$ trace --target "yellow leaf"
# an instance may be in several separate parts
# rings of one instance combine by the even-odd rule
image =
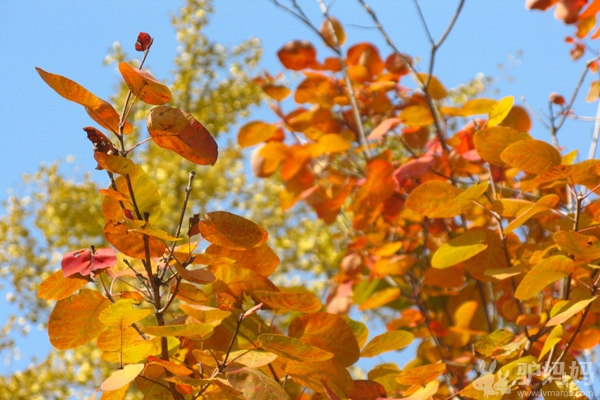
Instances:
[[[398,117],[405,125],[410,126],[427,126],[433,123],[434,121],[433,117],[430,110],[426,107],[419,105],[412,105],[407,107],[402,110]]]
[[[213,332],[214,327],[210,324],[204,323],[192,323],[194,324],[176,325],[154,326],[148,326],[141,328],[143,332],[155,336],[165,337],[172,336],[182,336],[194,339],[199,339]]]
[[[527,300],[539,293],[548,285],[567,276],[573,271],[574,267],[573,260],[563,255],[557,255],[543,259],[536,265],[532,269],[529,273],[527,273],[519,285],[515,293],[515,297],[520,300]]]
[[[130,159],[123,157],[115,155],[110,155],[105,153],[99,152],[94,152],[94,158],[98,163],[99,166],[108,171],[117,174],[123,175],[132,173],[136,166]]]
[[[291,360],[286,363],[283,368],[286,373],[296,381],[302,385],[319,393],[324,393],[323,381],[333,390],[336,395],[346,399],[348,393],[353,389],[353,381],[351,375],[344,366],[334,359],[328,359],[330,360],[311,362],[302,362]]]
[[[419,385],[424,386],[430,382],[434,381],[438,377],[446,371],[446,364],[442,363],[435,364],[431,364],[402,371],[396,379],[397,382],[403,385]]]
[[[400,330],[398,331],[394,331],[386,332],[373,338],[365,347],[361,352],[361,357],[373,357],[385,352],[403,349],[409,345],[414,341],[414,335],[409,332]]]
[[[538,360],[542,360],[545,355],[557,344],[562,340],[563,329],[562,325],[556,325],[551,332],[544,343],[543,348],[538,357]]]
[[[319,137],[318,142],[319,145],[322,149],[325,154],[346,152],[345,151],[352,147],[352,144],[345,139],[339,134],[335,133],[327,133]]]
[[[486,242],[486,232],[479,230],[470,230],[442,245],[434,254],[431,263],[432,267],[437,268],[447,268],[457,264],[466,260],[485,250],[488,246]]]
[[[428,215],[429,218],[451,218],[461,214],[472,208],[474,206],[473,201],[477,200],[486,192],[490,182],[484,181],[486,182],[480,182],[473,185],[463,192],[451,200],[441,205]]]
[[[143,319],[152,313],[151,308],[144,308],[140,309],[133,307],[137,302],[132,299],[122,299],[104,309],[99,315],[99,319],[104,325],[124,328],[134,323]]]
[[[553,326],[558,325],[563,323],[573,316],[581,311],[585,308],[591,303],[599,297],[594,295],[593,297],[575,302],[571,304],[563,311],[556,315],[547,322],[546,326]]]
[[[501,159],[507,164],[528,173],[539,175],[548,171],[552,168],[561,165],[562,158],[559,152],[551,145],[543,141],[537,140],[522,140],[508,146],[501,154]]]
[[[537,214],[543,212],[550,210],[558,203],[559,199],[557,195],[553,194],[550,194],[543,197],[534,204],[525,210],[504,229],[505,234],[512,232],[523,224],[528,220]]]
[[[401,293],[399,288],[392,287],[380,290],[375,293],[371,296],[359,306],[358,310],[368,310],[378,308],[386,304],[399,298]]]
[[[427,91],[433,100],[440,100],[446,97],[448,93],[446,89],[439,79],[433,75],[429,81],[429,85]],[[426,84],[429,77],[429,75],[425,73],[418,73],[418,75],[423,84]],[[420,84],[422,83],[418,82]]]
[[[107,391],[111,391],[119,389],[124,386],[127,385],[137,377],[141,373],[145,366],[144,364],[130,364],[125,366],[121,369],[116,371],[108,378],[101,384],[100,389]]]
[[[420,185],[410,193],[406,201],[406,207],[413,211],[422,215],[427,216],[434,212],[437,208],[450,201],[463,192],[446,181],[432,180],[434,181],[428,181]]]
[[[287,359],[298,361],[322,361],[330,359],[334,357],[334,354],[315,346],[303,342],[298,339],[284,335],[270,334],[262,334],[258,336],[259,346],[264,349]]]
[[[504,119],[509,113],[513,105],[514,101],[514,96],[506,96],[497,102],[492,108],[489,113],[489,119],[487,125],[489,127],[493,127],[501,123]]]

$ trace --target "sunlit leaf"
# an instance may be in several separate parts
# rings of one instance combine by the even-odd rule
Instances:
[[[251,221],[231,213],[224,211],[208,212],[198,224],[199,229],[203,237],[211,243],[227,248],[235,250],[246,250],[260,246],[266,241],[268,234],[263,228]]]
[[[261,87],[262,89],[268,96],[277,101],[282,101],[289,96],[292,90],[283,85],[277,85],[272,83],[262,84]]]
[[[506,96],[497,102],[492,108],[489,113],[489,117],[487,125],[489,127],[493,127],[501,123],[504,119],[509,113],[513,105],[514,101],[514,96]]]
[[[47,72],[36,66],[36,70],[43,80],[60,95],[68,100],[72,101],[89,108],[94,109],[100,108],[102,105],[102,100],[77,83],[63,76]]]
[[[55,272],[43,281],[40,285],[37,293],[38,297],[47,300],[60,300],[65,299],[88,283],[88,280],[78,275],[74,275],[67,278],[65,277],[62,269]]]
[[[116,262],[116,257],[114,249],[110,248],[103,248],[92,251],[91,249],[83,249],[70,252],[65,254],[62,259],[61,264],[62,270],[65,278],[78,274],[84,276],[88,276],[93,273],[112,267]]]
[[[120,326],[112,326],[114,327],[109,327],[100,334],[97,339],[96,344],[98,348],[104,351],[111,351],[115,352],[127,347],[130,344],[141,338],[139,333],[132,327],[128,327],[124,328]]]
[[[554,167],[561,165],[562,158],[559,152],[551,145],[543,141],[535,140],[521,140],[510,145],[502,152],[501,157],[502,161],[509,165],[520,169],[527,173],[542,174]]]
[[[320,28],[320,34],[324,37],[326,45],[334,47],[339,46],[343,46],[346,40],[346,35],[343,27],[340,21],[336,18],[330,16],[328,19],[324,20]]]
[[[434,381],[436,379],[447,370],[445,363],[438,363],[436,364],[431,364],[405,370],[396,378],[399,383],[405,385],[419,385],[424,386],[430,382]]]
[[[316,50],[310,42],[297,40],[295,41],[289,42],[280,49],[277,53],[279,59],[285,68],[298,71],[312,67],[316,62]]]
[[[563,255],[557,255],[543,259],[527,273],[519,285],[515,293],[515,298],[522,300],[527,300],[539,293],[543,289],[548,285],[567,276],[573,271],[574,267],[573,260]]]
[[[325,154],[346,152],[345,151],[352,147],[351,143],[342,137],[342,135],[335,133],[327,133],[319,137],[318,144]]]
[[[371,140],[378,139],[382,137],[389,131],[395,127],[403,121],[399,118],[389,118],[384,120],[377,126],[372,130],[367,139]]]
[[[280,264],[280,260],[276,253],[265,243],[261,245],[247,250],[236,250],[220,246],[212,243],[206,250],[206,254],[225,257],[234,260],[236,265],[252,270],[266,277],[272,274]]]
[[[215,276],[209,269],[203,268],[193,270],[189,270],[185,268],[178,264],[174,264],[179,275],[184,279],[190,282],[201,284],[207,284],[215,281]]]
[[[439,206],[427,216],[430,218],[451,218],[472,209],[473,205],[473,201],[478,200],[487,190],[489,186],[489,182],[481,182],[473,185],[450,201]]]
[[[203,323],[191,323],[193,324],[177,325],[151,326],[146,326],[141,328],[143,332],[155,336],[165,337],[172,336],[182,336],[194,339],[199,339],[213,332],[213,327],[211,324]]]
[[[131,230],[123,220],[119,221],[109,220],[104,227],[104,233],[107,241],[117,248],[121,252],[130,257],[141,259],[146,259],[146,250],[148,250],[150,257],[158,257],[162,256],[166,248],[163,241],[153,237],[149,237],[135,231]],[[146,249],[145,240],[146,236],[148,244],[148,249]]]
[[[489,246],[486,242],[486,235],[484,231],[472,229],[442,245],[434,254],[431,263],[434,268],[447,268],[457,264],[466,260],[485,250]]]
[[[304,313],[313,313],[319,311],[322,307],[321,302],[311,293],[270,292],[257,290],[252,293],[257,302],[261,302],[273,309],[279,311],[294,311]]]
[[[553,326],[561,324],[568,320],[570,318],[584,309],[591,303],[596,300],[599,296],[593,296],[593,297],[574,302],[571,304],[563,311],[556,315],[547,322],[546,326]]]
[[[259,370],[250,368],[241,368],[226,372],[227,381],[247,399],[265,400],[274,399],[290,399],[290,397],[283,387],[272,378],[268,376]]]
[[[549,335],[546,339],[544,343],[543,348],[538,356],[538,360],[542,360],[545,355],[557,344],[562,340],[563,328],[560,324],[554,327]]]
[[[531,128],[532,124],[531,118],[526,110],[523,106],[517,105],[513,105],[513,106],[507,115],[499,125],[502,126],[509,127],[521,132],[529,132]]]
[[[110,103],[100,99],[101,105],[93,109],[85,106],[86,111],[91,118],[104,128],[120,134],[119,123],[120,125],[120,116]],[[124,122],[122,134],[130,134],[133,130],[133,126],[128,122]]]
[[[320,348],[335,354],[335,359],[344,366],[349,366],[355,363],[360,357],[360,352],[356,338],[346,322],[341,317],[337,315],[319,312],[320,313],[309,314],[301,316],[293,320],[289,327],[288,334],[292,337],[299,339],[303,342]]]
[[[129,158],[122,157],[115,155],[111,155],[100,152],[94,152],[94,159],[97,161],[99,166],[108,171],[117,174],[123,175],[132,173],[136,166]]]
[[[401,293],[400,289],[395,287],[383,289],[378,291],[371,296],[359,306],[358,310],[366,310],[375,309],[380,307],[386,304],[399,298]]]
[[[394,331],[386,332],[371,339],[364,349],[360,352],[361,357],[373,357],[385,352],[403,349],[409,345],[414,341],[414,335],[407,331],[398,330],[400,331]]]
[[[600,241],[594,236],[589,236],[581,234],[575,231],[570,231],[563,230],[556,232],[553,236],[554,242],[559,245],[562,250],[570,254],[574,255],[576,259],[583,259],[589,263],[593,260],[600,258]]]
[[[462,193],[462,191],[449,183],[444,181],[432,180],[421,184],[411,192],[406,200],[406,207],[424,216],[427,216],[441,206],[447,203]]]
[[[428,126],[434,122],[433,116],[428,108],[424,106],[418,105],[412,105],[403,109],[398,116],[402,123],[408,126]]]
[[[147,359],[148,364],[153,364],[161,366],[173,374],[178,375],[188,375],[193,373],[193,371],[184,365],[169,361],[164,360],[155,356],[149,356]]]
[[[130,364],[125,366],[121,369],[116,371],[108,378],[101,384],[100,389],[108,391],[116,390],[128,384],[132,381],[141,373],[145,366],[144,364]]]
[[[249,147],[263,142],[270,138],[275,134],[277,127],[275,124],[269,124],[262,121],[251,121],[242,126],[239,131],[237,138],[238,144],[242,147]]]
[[[247,367],[252,368],[258,368],[266,366],[276,360],[278,356],[276,354],[258,349],[256,349],[249,352],[246,350],[231,351],[230,355],[235,361],[237,364],[241,364]]]
[[[155,143],[161,147],[171,150],[190,161],[200,165],[214,165],[217,160],[218,154],[218,147],[216,142],[206,128],[191,115],[181,109],[164,106],[160,106],[152,109],[148,114],[146,121],[148,131]]]
[[[217,308],[199,305],[196,306],[192,305],[181,304],[180,306],[181,310],[198,321],[199,322],[212,324],[213,326],[217,326],[225,319],[231,316],[233,314],[229,311],[225,311]]]
[[[133,307],[136,303],[136,301],[132,299],[122,299],[104,309],[99,315],[99,321],[105,325],[124,328],[143,319],[152,313],[151,308],[137,308]]]
[[[476,132],[473,138],[474,145],[479,155],[484,159],[491,164],[499,166],[505,166],[505,162],[500,157],[505,148],[514,143],[521,140],[527,140],[532,139],[528,133],[524,132],[520,132],[512,128],[501,126],[494,127],[486,128]]]
[[[186,302],[192,304],[204,304],[208,301],[208,297],[202,290],[191,284],[183,282],[180,282],[178,290],[176,296],[178,299]]]
[[[259,345],[262,348],[273,353],[291,360],[302,361],[322,361],[330,359],[334,357],[334,354],[315,346],[305,343],[298,339],[284,335],[268,334],[261,334],[258,338]]]
[[[48,333],[51,345],[60,350],[65,350],[75,348],[85,344],[96,338],[106,327],[98,320],[99,314],[110,305],[110,301],[98,292],[90,289],[82,289],[79,293],[57,302],[50,316],[48,324]]]
[[[427,84],[428,78],[429,80],[429,85],[427,91],[433,100],[440,100],[446,97],[448,93],[445,87],[437,77],[433,75],[429,78],[428,74],[424,73],[417,73],[418,76],[421,82],[416,82],[423,85]]]
[[[116,390],[107,391],[103,391],[100,400],[121,400],[125,399],[130,384],[127,384]]]
[[[351,375],[344,366],[334,359],[328,359],[330,360],[311,362],[302,362],[291,360],[286,363],[284,367],[284,371],[300,384],[319,393],[324,392],[323,381],[339,396],[345,397],[353,388],[353,381]]]
[[[504,232],[506,234],[512,232],[523,224],[528,220],[533,217],[537,214],[547,211],[551,209],[558,203],[559,199],[557,195],[553,194],[548,194],[540,199],[534,204],[527,208],[514,219],[510,224],[505,227]]]
[[[171,93],[168,87],[157,80],[148,71],[143,71],[133,67],[128,62],[119,62],[119,70],[132,93],[143,102],[153,105],[162,105],[168,102],[171,97]]]

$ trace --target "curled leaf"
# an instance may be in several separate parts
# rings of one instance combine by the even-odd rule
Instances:
[[[171,97],[171,93],[168,87],[157,80],[148,72],[137,69],[126,62],[119,62],[119,70],[132,93],[138,97],[142,101],[148,104],[155,105],[161,105],[167,103]]]

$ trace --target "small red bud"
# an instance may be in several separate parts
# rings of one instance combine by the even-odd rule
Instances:
[[[552,92],[549,97],[550,101],[554,104],[559,105],[561,106],[565,104],[565,100],[563,96],[556,93],[557,92]]]
[[[153,40],[149,34],[144,32],[140,32],[138,36],[137,41],[135,45],[135,49],[138,51],[146,51],[151,45],[153,41]]]

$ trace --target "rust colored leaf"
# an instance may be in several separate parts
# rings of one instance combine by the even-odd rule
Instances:
[[[278,399],[290,399],[289,395],[282,386],[273,379],[258,369],[248,368],[240,368],[226,373],[227,379],[231,386],[240,392],[245,399],[263,400]]]
[[[104,128],[110,130],[115,133],[120,133],[119,123],[120,125],[120,116],[110,103],[100,99],[101,103],[99,107],[94,108],[84,107],[90,117]],[[133,130],[133,126],[129,122],[125,122],[122,134],[130,134]]]
[[[130,257],[141,259],[146,259],[146,251],[144,241],[145,234],[134,231],[128,228],[127,224],[121,221],[110,220],[105,224],[104,233],[107,241],[117,248],[121,252]],[[146,236],[149,246],[149,251],[150,257],[158,257],[162,256],[166,248],[165,244],[162,240]]]
[[[537,294],[548,285],[567,276],[573,271],[574,267],[573,260],[563,255],[557,255],[543,259],[527,273],[519,285],[515,293],[515,297],[520,300],[528,300]]]
[[[540,175],[556,166],[561,165],[562,158],[559,152],[551,145],[543,141],[535,140],[521,140],[510,145],[501,153],[501,159],[506,163],[522,170],[525,172]]]
[[[395,192],[395,181],[393,177],[394,167],[389,161],[382,159],[374,159],[368,161],[367,168],[367,181],[364,190],[366,193],[366,197],[371,207],[384,202]]]
[[[43,80],[54,90],[60,95],[68,100],[75,102],[91,109],[99,109],[102,105],[102,100],[77,83],[63,76],[47,72],[36,66],[36,70]]]
[[[107,326],[119,327],[123,329],[149,316],[153,311],[149,308],[137,308],[133,307],[137,302],[132,299],[121,299],[103,310],[98,317],[100,322]]]
[[[201,123],[197,121],[194,117],[181,109],[164,106],[160,106],[152,109],[148,114],[146,121],[148,132],[156,144],[162,147],[175,152],[188,160],[200,165],[215,164],[218,156],[218,146],[214,139]]]
[[[150,356],[147,358],[148,364],[153,364],[161,366],[173,374],[178,375],[188,375],[193,373],[193,371],[184,365],[175,363],[170,361],[166,361],[155,356]]]
[[[184,279],[190,282],[201,284],[207,284],[215,281],[215,276],[212,272],[205,268],[198,269],[194,270],[189,270],[178,264],[174,264],[179,275]]]
[[[95,152],[98,152],[115,155],[119,153],[113,143],[101,132],[95,128],[91,127],[84,127],[83,129],[86,133],[89,140],[93,143],[94,147],[93,148]]]
[[[406,370],[402,371],[396,379],[396,381],[403,385],[419,385],[424,386],[437,378],[446,371],[446,364],[442,363],[431,364]]]
[[[194,285],[183,282],[180,282],[178,290],[176,296],[178,299],[186,302],[192,304],[204,304],[208,301],[208,297],[202,290],[198,288]]]
[[[512,108],[514,101],[514,96],[506,96],[500,100],[494,105],[490,111],[489,115],[489,119],[487,125],[489,127],[493,127],[500,124],[505,118],[509,113]]]
[[[298,71],[308,68],[311,68],[316,62],[316,50],[310,42],[297,40],[295,41],[289,42],[282,47],[277,53],[279,59],[285,68]]]
[[[142,101],[148,104],[155,105],[163,105],[169,101],[171,97],[171,93],[168,87],[157,80],[148,71],[143,71],[133,67],[128,62],[119,62],[119,69],[126,83],[133,94]]]
[[[137,40],[135,44],[135,47],[136,51],[145,51],[150,48],[153,42],[152,38],[149,34],[144,32],[140,32],[138,35]]]
[[[218,257],[225,257],[234,260],[236,265],[255,271],[261,275],[266,277],[271,275],[280,264],[280,260],[276,253],[265,243],[261,245],[247,250],[235,250],[214,244],[210,245],[206,250],[206,254]]]
[[[277,355],[291,360],[311,362],[314,361],[322,361],[330,359],[334,357],[334,354],[315,346],[303,342],[296,338],[283,335],[271,334],[261,334],[258,338],[258,342],[260,347]]]
[[[385,69],[385,65],[380,56],[377,47],[370,43],[366,42],[362,42],[354,45],[348,49],[346,62],[348,66],[359,65],[366,67],[370,76],[377,76]]]
[[[277,130],[277,126],[274,124],[269,124],[262,121],[251,121],[242,126],[239,131],[237,139],[238,143],[241,147],[250,147],[265,141],[273,136]]]
[[[62,259],[61,264],[65,279],[75,274],[79,274],[83,276],[88,276],[99,271],[112,267],[116,262],[116,255],[114,249],[110,248],[103,248],[92,251],[91,249],[83,249],[70,252],[65,254]]]
[[[100,389],[108,391],[113,391],[119,389],[124,386],[127,385],[137,377],[141,373],[145,366],[144,364],[130,364],[125,366],[121,369],[116,371],[108,378],[101,384]]]
[[[261,302],[273,309],[279,311],[294,311],[304,313],[314,313],[318,311],[322,308],[322,304],[320,302],[313,294],[309,293],[271,292],[258,290],[254,291],[253,295],[257,302]]]
[[[353,380],[346,368],[334,359],[329,360],[313,362],[302,362],[290,360],[284,367],[284,371],[290,375],[294,380],[314,391],[320,393],[324,393],[323,381],[339,396],[346,398],[346,394],[351,392],[353,388]]]
[[[369,380],[355,380],[354,385],[352,391],[348,395],[348,399],[359,400],[376,400],[380,398],[388,398],[387,393],[383,385],[377,382]]]
[[[261,86],[262,89],[268,96],[277,101],[282,101],[289,96],[292,90],[283,85],[279,85],[271,83],[268,83]]]
[[[204,238],[214,244],[233,250],[246,250],[260,246],[267,240],[268,234],[263,228],[251,221],[231,213],[224,211],[217,211],[205,214],[204,219],[199,222],[198,227]]]
[[[82,289],[80,293],[61,300],[57,302],[50,316],[48,324],[48,334],[50,339],[50,343],[57,349],[62,350],[72,349],[85,344],[96,338],[106,327],[98,320],[99,314],[110,305],[110,301],[98,292],[90,289]]]
[[[38,288],[37,296],[46,300],[60,300],[65,299],[88,283],[88,280],[77,275],[71,276],[67,278],[64,275],[62,269],[55,272],[43,281]]]
[[[401,55],[393,52],[386,60],[385,65],[387,70],[392,73],[400,75],[400,76],[408,74],[410,71],[410,67],[413,63],[413,59],[407,54],[401,53]]]
[[[224,291],[236,297],[239,303],[243,299],[244,293],[252,295],[257,290],[272,291],[276,292],[278,289],[269,279],[251,270],[244,268],[227,265],[221,265],[215,272],[215,276],[217,280],[213,285],[213,289],[217,292]]]
[[[356,338],[348,325],[341,317],[337,315],[319,312],[317,313],[304,315],[294,319],[290,325],[288,332],[289,336],[297,338],[303,342],[321,348],[334,354],[336,360],[344,366],[349,366],[355,363],[360,357],[360,352]]]

